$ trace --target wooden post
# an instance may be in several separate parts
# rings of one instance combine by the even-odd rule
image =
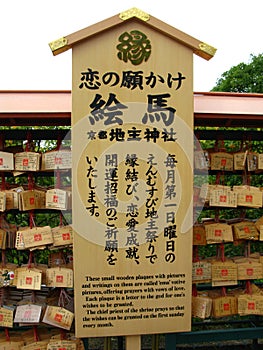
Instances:
[[[141,338],[140,334],[139,336],[135,335],[137,336],[126,336],[126,350],[140,350],[141,348]]]

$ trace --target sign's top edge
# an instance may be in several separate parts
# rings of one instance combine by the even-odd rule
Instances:
[[[125,20],[130,19],[128,18],[136,17],[143,21],[148,21],[150,19],[150,15],[139,9],[135,7],[132,8],[126,11],[120,13],[119,15],[120,19]]]

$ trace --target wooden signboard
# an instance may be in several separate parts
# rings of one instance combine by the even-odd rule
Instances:
[[[133,9],[70,35],[52,44],[54,55],[72,47],[73,51],[72,122],[72,158],[73,182],[72,189],[73,203],[75,318],[77,337],[87,337],[150,334],[186,331],[191,329],[192,220],[193,104],[193,51],[206,59],[212,58],[211,51],[204,49],[209,47],[137,9]]]

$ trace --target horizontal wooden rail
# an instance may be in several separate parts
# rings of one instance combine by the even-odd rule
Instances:
[[[1,137],[5,140],[27,140],[27,139],[30,134],[30,139],[33,140],[56,140],[60,137],[61,139],[70,140],[71,138],[71,133],[70,129],[54,129],[56,128],[48,129],[17,129],[13,128],[15,129],[0,129],[0,137]]]
[[[258,327],[252,328],[248,328],[230,329],[221,329],[207,330],[197,331],[182,333],[172,333],[166,335],[166,343],[165,350],[176,350],[176,345],[183,344],[191,344],[215,342],[219,342],[233,340],[244,340],[248,339],[255,340],[261,339],[263,336],[263,327]],[[256,348],[257,341],[253,343]]]

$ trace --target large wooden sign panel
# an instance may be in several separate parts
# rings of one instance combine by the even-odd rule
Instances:
[[[88,337],[176,332],[190,330],[191,324],[192,212],[193,93],[192,88],[192,51],[169,37],[136,20],[132,20],[111,28],[73,46],[73,106],[72,129],[73,164],[73,218],[74,240],[75,310],[76,333],[78,337]]]

